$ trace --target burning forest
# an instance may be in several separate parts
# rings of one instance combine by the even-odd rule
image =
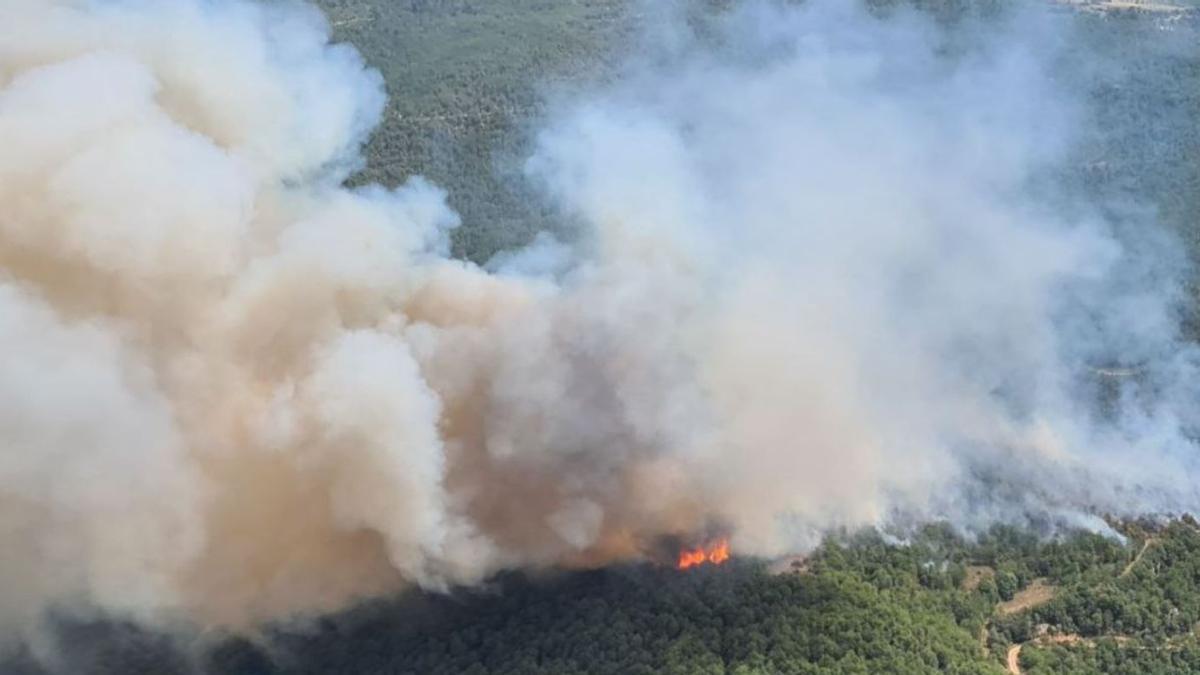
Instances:
[[[591,569],[652,556],[666,536],[701,546],[668,552],[678,570],[815,550],[829,533],[877,529],[901,540],[922,523],[945,522],[965,537],[1007,524],[1114,533],[1100,515],[1174,514],[1199,509],[1196,432],[1200,353],[1186,333],[1192,264],[1177,235],[1126,195],[1093,195],[1071,172],[1101,129],[1081,86],[1064,86],[1063,67],[1094,78],[1062,14],[1027,6],[964,41],[929,19],[838,2],[738,3],[697,30],[665,4],[614,78],[557,93],[532,134],[521,179],[563,226],[482,261],[450,255],[461,224],[444,190],[418,175],[395,187],[370,183],[361,152],[388,108],[383,77],[349,45],[332,41],[328,19],[309,5],[222,0],[141,1],[5,0],[0,3],[0,564],[0,633],[11,643],[42,645],[48,615],[113,614],[134,625],[242,632],[417,588],[437,592],[473,587],[509,570]],[[1095,364],[1137,363],[1136,377],[1098,379]]]
[[[706,564],[721,565],[730,559],[730,551],[728,539],[721,539],[707,545],[688,550],[684,550],[680,552],[676,566],[680,571]]]

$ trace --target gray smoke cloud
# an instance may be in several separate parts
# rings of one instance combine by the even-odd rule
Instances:
[[[516,567],[587,566],[648,555],[662,538],[728,533],[737,554],[773,555],[814,546],[826,530],[946,518],[965,529],[1030,518],[1098,526],[1096,516],[1196,509],[1194,426],[1195,352],[1176,329],[1185,259],[1152,225],[1114,221],[1055,182],[1089,120],[1082,103],[1050,75],[1047,63],[1070,42],[1063,21],[1034,11],[968,46],[950,44],[928,20],[903,13],[884,19],[832,2],[793,7],[756,4],[731,12],[702,40],[678,31],[613,83],[561,103],[528,164],[531,177],[586,230],[568,245],[546,236],[483,267],[446,257],[448,235],[458,222],[438,188],[416,178],[398,189],[342,187],[383,107],[382,82],[348,46],[330,46],[324,18],[307,7],[222,1],[8,0],[0,6],[0,564],[0,633],[28,636],[49,610],[93,608],[135,620],[240,629],[268,620],[329,610],[413,584],[438,589]]]

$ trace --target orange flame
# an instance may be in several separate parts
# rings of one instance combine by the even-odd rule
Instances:
[[[714,543],[694,549],[682,551],[678,557],[677,568],[681,570],[708,563],[719,565],[728,560],[730,556],[728,539],[722,539]]]

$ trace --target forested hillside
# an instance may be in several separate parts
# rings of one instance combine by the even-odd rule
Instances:
[[[482,262],[501,249],[526,243],[538,230],[559,230],[564,226],[523,180],[523,160],[538,124],[544,121],[547,100],[609,77],[637,43],[638,26],[646,5],[635,0],[402,0],[316,0],[329,17],[335,39],[351,42],[384,76],[389,94],[388,109],[368,148],[366,169],[354,180],[395,185],[412,175],[424,175],[449,191],[450,201],[465,221],[455,236],[455,253]],[[1200,169],[1192,159],[1200,152],[1200,61],[1194,47],[1198,13],[1192,0],[1174,3],[1192,12],[1096,11],[1071,11],[1071,35],[1080,42],[1076,60],[1060,63],[1061,77],[1082,86],[1096,113],[1096,136],[1079,158],[1077,179],[1126,203],[1150,204],[1195,243],[1194,216],[1200,211]],[[1020,3],[949,0],[869,0],[872,10],[883,13],[915,8],[952,29],[959,23],[965,35],[979,30],[979,17],[1002,16]],[[729,0],[687,0],[701,14],[721,11]]]
[[[242,675],[344,673],[480,674],[691,673],[1003,673],[1010,659],[1021,672],[1186,672],[1200,670],[1200,530],[1189,518],[1170,523],[1120,524],[1123,535],[1076,534],[1044,540],[1025,530],[997,527],[976,542],[967,542],[945,528],[931,525],[905,543],[870,533],[834,538],[807,558],[779,566],[748,558],[681,571],[668,566],[638,564],[592,571],[504,576],[483,589],[443,594],[417,594],[381,601],[306,627],[278,626],[255,640],[221,640],[209,635],[187,646],[112,623],[63,625],[63,636],[72,642],[70,673],[225,673]],[[34,666],[10,661],[4,673],[36,673]]]
[[[499,249],[525,244],[536,231],[558,226],[536,205],[522,180],[522,161],[532,129],[543,113],[546,92],[601,76],[618,55],[617,47],[630,31],[628,0],[551,1],[547,0],[406,0],[386,3],[378,0],[317,0],[328,15],[336,39],[350,41],[385,78],[389,96],[385,117],[369,145],[367,168],[355,180],[394,185],[415,174],[423,175],[449,191],[451,205],[464,217],[465,225],[456,235],[455,252],[482,262]]]

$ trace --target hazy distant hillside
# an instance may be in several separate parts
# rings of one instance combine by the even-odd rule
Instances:
[[[451,203],[466,221],[455,241],[456,253],[482,260],[498,249],[525,243],[532,232],[550,226],[519,186],[523,142],[541,110],[540,88],[596,75],[616,56],[614,48],[628,31],[626,0],[319,0],[317,4],[327,11],[337,39],[351,41],[385,77],[390,97],[385,120],[374,136],[368,154],[369,167],[360,179],[395,184],[414,174],[424,175],[451,192]]]
[[[543,111],[543,94],[599,78],[633,46],[635,1],[629,0],[317,0],[329,16],[337,39],[352,42],[385,77],[390,97],[385,120],[369,145],[367,169],[358,180],[395,184],[417,173],[449,190],[451,202],[465,220],[455,239],[455,253],[482,261],[497,250],[526,242],[535,231],[557,225],[521,185],[522,155]],[[1115,12],[1073,11],[1076,31],[1091,50],[1076,63],[1063,63],[1065,78],[1078,77],[1097,105],[1100,133],[1079,160],[1080,178],[1094,189],[1158,206],[1166,220],[1195,240],[1192,230],[1200,209],[1200,133],[1200,62],[1195,48],[1197,15],[1130,10],[1123,5]],[[873,0],[877,9],[909,4],[946,20],[1011,7],[1011,3],[975,3],[958,0]],[[1122,69],[1095,68],[1106,58],[1133,65]],[[1102,3],[1074,3],[1085,9],[1110,8]],[[697,5],[718,6],[726,3],[696,0]]]

